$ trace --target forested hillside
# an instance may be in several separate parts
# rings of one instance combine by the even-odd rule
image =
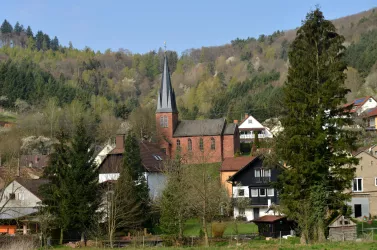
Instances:
[[[75,49],[74,45],[70,42],[68,47],[60,44],[56,35],[53,39],[42,31],[34,32],[30,26],[26,28],[17,22],[13,27],[6,19],[1,26],[0,71],[0,105],[6,109],[22,114],[43,113],[52,103],[63,112],[68,112],[70,106],[79,105],[85,111],[95,111],[97,121],[101,122],[100,116],[105,112],[114,118],[127,118],[138,107],[138,114],[154,112],[156,95],[160,80],[164,51],[161,49],[143,54],[135,54],[127,50],[98,52],[88,47],[82,50]],[[287,74],[289,46],[295,36],[295,30],[277,31],[270,35],[261,35],[257,38],[236,38],[227,45],[215,47],[203,47],[199,49],[188,49],[180,55],[173,51],[167,51],[174,86],[181,119],[192,119],[225,117],[229,120],[240,119],[244,113],[251,113],[261,121],[279,115],[281,89]],[[345,36],[346,58],[349,65],[347,85],[352,91],[348,98],[366,95],[375,95],[377,84],[377,13],[373,9],[362,13],[334,20],[339,33]],[[48,132],[53,130],[51,125]]]

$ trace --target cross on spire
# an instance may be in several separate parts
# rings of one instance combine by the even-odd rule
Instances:
[[[166,53],[166,41],[164,41],[164,47]]]

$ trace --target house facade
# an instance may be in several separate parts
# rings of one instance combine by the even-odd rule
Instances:
[[[234,199],[235,206],[234,207],[234,217],[246,217],[247,221],[255,220],[265,215],[274,215],[273,206],[279,204],[279,200],[277,192],[272,185],[273,182],[276,182],[279,174],[284,169],[280,166],[268,167],[263,166],[263,156],[258,156],[232,176],[229,180],[232,185],[232,195]],[[247,201],[247,204],[243,203],[241,208],[239,205],[241,200]]]
[[[352,208],[353,212],[353,217],[357,218],[361,218],[365,216],[369,217],[369,214],[373,216],[377,215],[377,146],[373,146],[356,154],[355,155],[359,160],[359,164],[354,167],[356,167],[355,178],[353,179],[352,188],[351,192],[352,198],[349,204]]]
[[[140,150],[140,154],[145,177],[148,185],[150,198],[154,199],[157,198],[162,192],[165,185],[165,177],[163,173],[163,161],[166,160],[166,156],[162,152],[157,144],[146,141],[140,141],[139,144]],[[114,149],[110,151],[101,163],[99,167],[99,183],[103,183],[109,181],[114,181],[118,179],[120,175],[121,169],[123,165],[124,139],[124,135],[117,135],[116,140],[116,145]]]
[[[239,126],[240,134],[240,139],[244,141],[249,141],[254,140],[255,136],[255,132],[259,133],[258,134],[258,138],[260,139],[264,139],[273,138],[273,135],[269,129],[261,124],[261,123],[252,116],[247,114],[246,113],[244,119]]]
[[[350,112],[355,114],[358,116],[368,109],[371,109],[377,107],[377,102],[375,98],[371,96],[367,96],[365,97],[359,98],[345,105],[345,107],[349,107],[349,106],[353,105],[352,110],[351,108]]]
[[[156,114],[156,123],[159,147],[169,158],[173,159],[178,154],[184,163],[208,163],[221,162],[228,157],[234,157],[235,153],[240,150],[240,143],[239,132],[237,124],[229,123],[223,118],[217,119],[195,120],[180,120],[176,103],[174,90],[172,87],[168,65],[167,57],[165,55],[164,66],[160,88],[158,94]]]
[[[39,191],[40,186],[48,183],[48,180],[44,179],[31,179],[17,178],[5,187],[3,191],[3,197],[0,202],[0,207],[3,207],[0,216],[0,220],[18,220],[22,219],[23,234],[28,234],[29,228],[29,223],[27,219],[34,216],[39,210],[42,200]],[[31,222],[35,224],[35,221]],[[6,225],[2,225],[3,227]]]
[[[244,157],[239,157],[225,158],[223,162],[222,163],[220,170],[220,179],[222,184],[226,189],[229,196],[230,197],[232,197],[233,191],[232,183],[228,181],[230,178],[240,170],[249,164],[255,157],[251,156],[242,156]]]

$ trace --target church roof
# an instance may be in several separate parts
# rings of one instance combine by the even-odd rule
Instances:
[[[224,117],[219,119],[194,120],[183,120],[179,122],[173,136],[176,137],[202,136],[213,136],[220,135],[224,134],[224,127],[227,126]],[[232,130],[231,126],[229,129],[225,129],[227,133],[228,132]]]
[[[156,113],[165,113],[163,112],[172,113],[178,113],[177,106],[176,107],[175,93],[173,88],[172,87],[171,82],[170,73],[168,65],[168,60],[166,55],[165,54],[164,61],[164,67],[162,75],[161,84],[161,86],[159,92],[158,91],[157,108]]]
[[[234,135],[235,131],[237,127],[237,125],[233,123],[227,123],[223,134],[226,135]]]

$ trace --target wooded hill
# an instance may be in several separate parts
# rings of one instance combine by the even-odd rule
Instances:
[[[9,109],[18,109],[31,106],[37,109],[44,107],[50,98],[56,97],[60,106],[72,103],[75,99],[89,109],[104,105],[118,117],[126,118],[131,111],[140,105],[154,110],[157,90],[159,86],[164,53],[162,49],[144,54],[134,54],[127,50],[96,52],[88,47],[82,50],[75,49],[71,42],[68,47],[60,45],[57,36],[53,39],[39,30],[35,36],[31,28],[24,29],[20,23],[13,26],[6,21],[1,25],[0,71],[0,105]],[[281,88],[287,76],[289,46],[295,36],[296,30],[288,31],[277,31],[270,35],[261,35],[257,38],[236,38],[229,44],[221,46],[187,50],[180,56],[174,51],[167,52],[179,110],[182,119],[225,117],[230,120],[239,119],[246,113],[252,113],[259,121],[279,115]],[[377,13],[374,9],[333,21],[338,31],[346,38],[346,59],[349,65],[347,85],[352,91],[348,98],[375,94],[377,83]]]

